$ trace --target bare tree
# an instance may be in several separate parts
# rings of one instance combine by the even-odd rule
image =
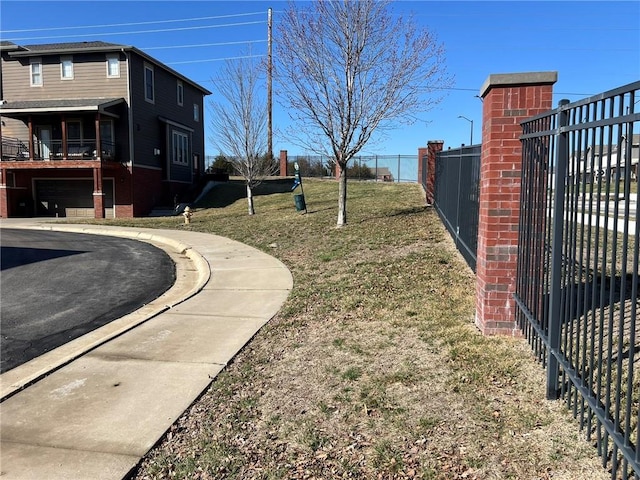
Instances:
[[[445,70],[443,48],[429,31],[417,27],[413,19],[393,15],[389,1],[367,0],[317,0],[309,6],[291,1],[278,27],[278,36],[275,40],[276,52],[275,71],[281,103],[287,108],[294,123],[287,136],[308,150],[333,157],[340,172],[337,226],[346,225],[347,164],[365,145],[376,131],[380,133],[404,123],[414,123],[418,115],[427,111],[441,100],[432,93],[452,83]]]
[[[212,122],[212,141],[246,183],[249,216],[255,214],[253,191],[266,177],[274,174],[277,166],[267,151],[267,103],[261,92],[263,78],[261,66],[249,57],[235,60],[227,60],[222,70],[213,81],[219,94],[220,100],[211,102]]]

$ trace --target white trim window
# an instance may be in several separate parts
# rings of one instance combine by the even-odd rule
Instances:
[[[71,56],[65,56],[60,58],[61,78],[63,80],[74,80],[74,67],[73,60]]]
[[[177,103],[179,106],[183,106],[184,98],[184,89],[182,81],[178,80],[177,83]]]
[[[189,136],[186,134],[172,129],[172,161],[174,164],[187,165],[189,164]]]
[[[154,70],[151,65],[145,64],[144,67],[144,90],[145,100],[153,104],[155,100],[154,87]]]
[[[199,122],[200,119],[199,106],[198,104],[194,104],[193,107],[193,118],[195,122]]]
[[[30,85],[33,87],[39,87],[43,86],[42,62],[41,58],[30,58]]]
[[[120,64],[119,55],[115,54],[116,55],[107,55],[106,60],[107,78],[120,78]]]

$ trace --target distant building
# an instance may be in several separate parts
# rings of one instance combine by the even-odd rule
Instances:
[[[394,180],[393,176],[390,171],[389,168],[385,167],[378,167],[376,171],[376,179],[379,181],[389,182],[393,182]]]
[[[129,217],[145,215],[158,205],[173,205],[174,199],[192,188],[204,171],[204,97],[211,92],[134,47],[97,41],[20,46],[3,40],[0,44],[1,101],[0,200],[0,216],[46,216]]]
[[[599,179],[608,177],[613,180],[617,170],[620,170],[620,178],[624,178],[625,170],[629,167],[631,179],[635,180],[639,173],[640,147],[640,134],[633,134],[631,144],[627,144],[627,135],[622,135],[619,143],[611,145],[602,145],[588,146],[580,154],[578,161],[576,163],[576,154],[572,155],[569,162],[569,175],[575,178],[578,173],[578,181],[582,181],[582,175],[586,176],[586,182],[589,183],[595,179]]]

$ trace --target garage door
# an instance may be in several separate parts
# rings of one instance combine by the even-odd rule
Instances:
[[[64,217],[94,217],[93,198],[93,179],[68,179],[64,180],[35,180],[36,204],[36,215],[41,216]],[[113,181],[106,178],[103,182],[103,190],[105,194],[105,217],[110,218],[114,217],[113,202]]]

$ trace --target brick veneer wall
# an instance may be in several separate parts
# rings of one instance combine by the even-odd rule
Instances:
[[[133,201],[133,216],[138,217],[147,215],[158,202],[162,195],[163,184],[162,171],[158,170],[141,168],[134,166],[132,169],[131,182]],[[122,210],[117,209],[116,215]]]
[[[557,79],[557,72],[525,73],[490,75],[479,93],[483,100],[482,147],[480,182],[476,296],[476,324],[484,335],[500,334],[520,336],[520,331],[515,321],[515,303],[513,299],[517,264],[520,197],[520,181],[522,152],[519,138],[522,133],[520,122],[527,118],[551,109],[553,85]]]

